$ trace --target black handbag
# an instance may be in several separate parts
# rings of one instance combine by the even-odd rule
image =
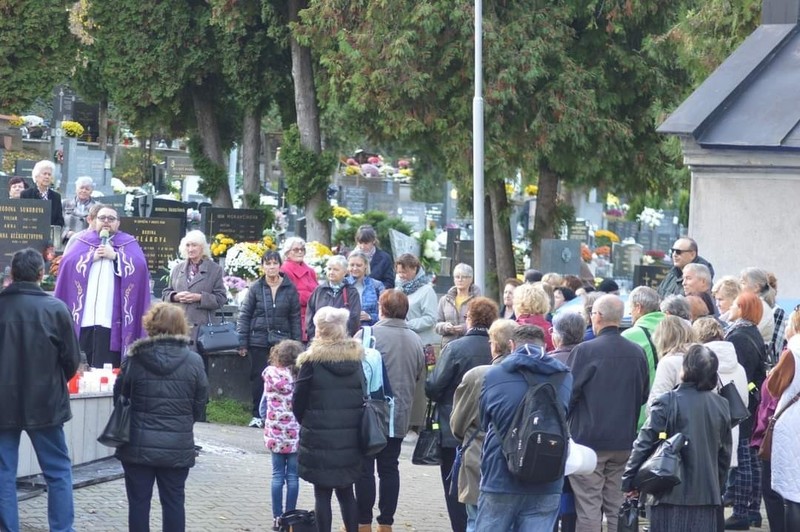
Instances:
[[[371,398],[367,390],[366,383],[366,377],[362,375],[362,389],[364,400],[362,415],[359,431],[359,437],[361,449],[365,456],[373,456],[377,454],[386,447],[388,442],[389,428],[389,403],[384,399],[377,399]]]
[[[682,478],[682,462],[681,451],[688,441],[682,433],[677,433],[668,438],[660,440],[650,457],[640,467],[633,480],[633,486],[641,492],[659,495],[668,491],[681,482]],[[669,411],[666,430],[674,429],[677,414],[677,407],[674,392],[669,392]]]
[[[732,380],[731,382],[719,387],[718,391],[719,395],[725,398],[728,402],[730,413],[731,427],[735,427],[750,417],[750,413],[747,406],[741,398]]]
[[[196,343],[199,353],[203,354],[217,352],[236,351],[239,347],[239,336],[234,323],[224,321],[216,325],[211,323],[211,316],[209,311],[207,324],[199,326]]]
[[[317,532],[316,520],[314,511],[309,511],[296,509],[286,512],[279,517],[277,523],[279,532]]]
[[[273,346],[281,342],[290,338],[289,334],[276,330],[271,329],[270,322],[274,322],[274,308],[273,306],[272,320],[269,319],[269,314],[267,306],[266,290],[263,284],[262,286],[262,298],[264,302],[265,317],[267,320],[268,336],[267,340],[269,345]]]
[[[433,414],[434,409],[432,401],[428,401],[426,412],[425,425],[420,431],[412,456],[412,463],[418,465],[435,465],[437,466],[441,464],[441,452],[440,443],[441,437],[438,422],[434,421]]]
[[[130,383],[127,374],[130,370],[131,359],[129,357],[127,370],[125,376],[123,376],[122,390],[114,404],[113,410],[105,427],[100,435],[97,439],[98,442],[108,447],[117,448],[130,443],[131,419],[132,409],[130,399]],[[127,391],[125,386],[127,383]]]
[[[638,499],[634,498],[630,499],[626,499],[621,506],[618,513],[618,519],[617,532],[639,532],[639,514],[640,512]]]

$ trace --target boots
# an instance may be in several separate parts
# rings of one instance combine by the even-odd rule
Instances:
[[[377,531],[378,532],[392,532],[392,525],[378,524]]]

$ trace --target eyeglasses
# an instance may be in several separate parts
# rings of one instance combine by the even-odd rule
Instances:
[[[673,248],[670,250],[672,254],[680,255],[684,253],[692,252],[694,250],[682,250],[674,248]]]
[[[97,219],[98,220],[102,222],[114,222],[118,220],[119,219],[115,216],[98,216]]]
[[[306,252],[306,248],[305,247],[301,247],[299,248],[291,248],[291,250],[290,251],[298,253],[304,253]]]

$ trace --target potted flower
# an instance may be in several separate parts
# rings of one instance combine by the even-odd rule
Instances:
[[[79,122],[73,121],[64,121],[60,124],[65,136],[72,138],[78,138],[84,134],[84,128]]]
[[[426,230],[419,233],[416,237],[420,244],[420,261],[427,273],[437,274],[440,270],[442,255],[441,250],[441,246],[437,240],[434,231],[430,230]]]
[[[611,231],[605,229],[601,229],[594,232],[595,241],[598,247],[610,247],[612,243],[619,243],[620,239],[618,235]]]
[[[346,208],[338,205],[333,207],[333,216],[336,221],[340,223],[345,223],[352,215],[350,211]]]
[[[222,233],[219,233],[215,235],[210,247],[212,255],[212,258],[220,258],[225,256],[229,248],[235,244],[235,241],[231,238]]]
[[[647,207],[644,207],[641,213],[637,216],[637,220],[643,225],[647,225],[652,232],[656,227],[660,226],[661,221],[664,217],[663,211]]]
[[[660,250],[647,250],[642,257],[642,265],[650,265],[654,264],[659,261],[663,260],[665,256],[664,252]]]

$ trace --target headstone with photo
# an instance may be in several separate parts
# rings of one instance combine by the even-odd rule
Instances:
[[[120,219],[120,230],[130,234],[136,238],[147,260],[151,278],[154,283],[153,293],[156,297],[160,297],[162,290],[166,286],[169,272],[168,263],[178,257],[178,246],[184,235],[183,225],[179,219],[160,218],[128,217]]]
[[[342,186],[342,204],[353,214],[362,214],[367,212],[368,196],[368,190],[366,187],[358,186]]]
[[[634,267],[640,264],[644,252],[642,244],[618,244],[614,243],[612,249],[612,258],[614,277],[616,278],[633,279]]]
[[[649,265],[636,265],[634,268],[633,285],[634,287],[643,286],[647,286],[656,290],[671,268],[671,265],[660,263],[659,264]]]
[[[10,265],[11,259],[15,252],[27,247],[31,247],[38,250],[43,250],[46,242],[51,239],[50,211],[51,207],[49,202],[37,200],[3,199],[0,203],[0,270]]]
[[[552,272],[564,275],[579,275],[581,258],[580,241],[575,240],[543,239],[541,242],[541,263],[539,269],[543,272],[548,273]]]
[[[233,209],[210,207],[201,208],[204,231],[210,241],[216,234],[223,233],[238,242],[243,241],[258,241],[262,238],[265,221],[265,211],[258,209]]]

